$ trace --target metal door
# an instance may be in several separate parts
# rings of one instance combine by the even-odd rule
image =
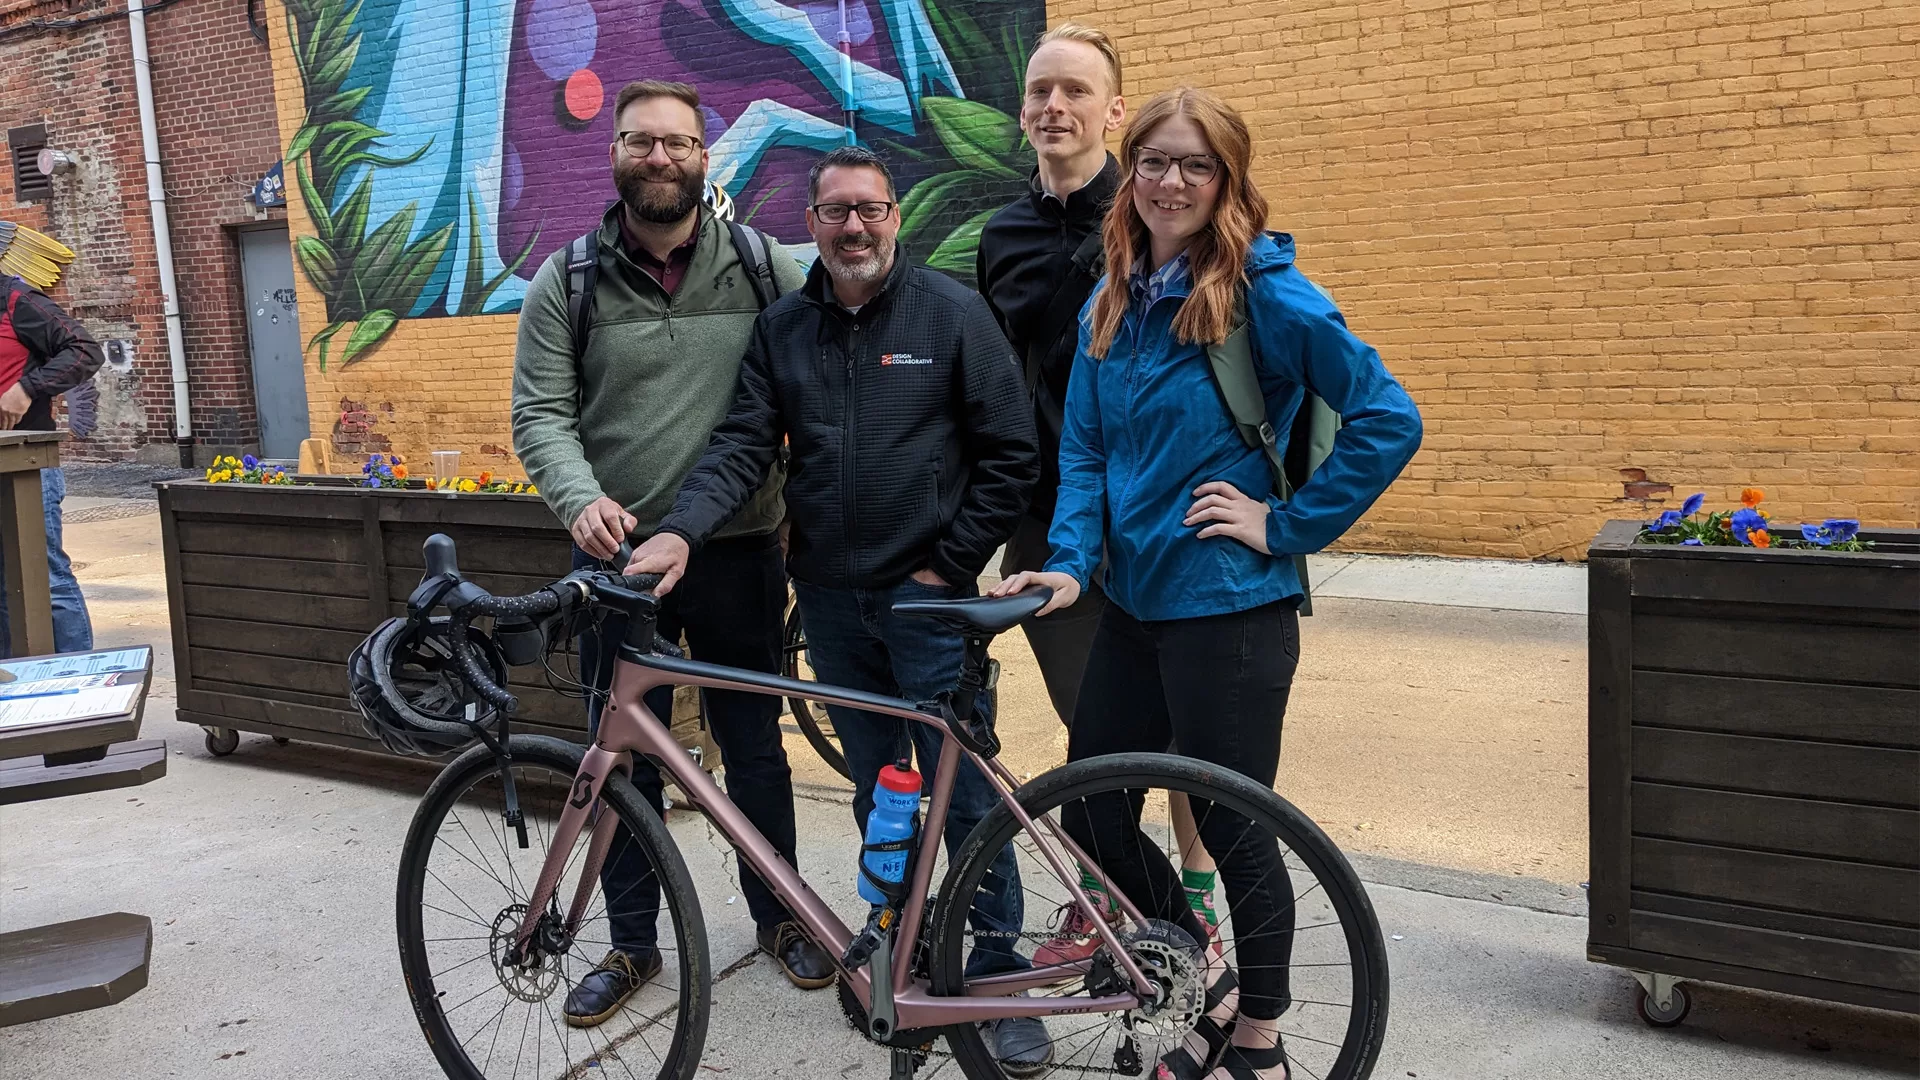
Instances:
[[[309,437],[308,403],[288,232],[285,228],[250,230],[239,233],[256,401],[261,425],[263,458],[298,460],[301,442]]]

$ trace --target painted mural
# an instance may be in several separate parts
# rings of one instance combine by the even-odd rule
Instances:
[[[618,87],[638,78],[675,79],[696,85],[702,94],[712,180],[729,192],[739,217],[787,242],[808,244],[803,218],[807,170],[819,153],[853,139],[888,156],[902,192],[902,248],[909,256],[970,281],[979,228],[994,210],[1017,196],[1033,163],[1015,124],[1026,52],[1044,24],[1044,0],[663,0],[285,0],[289,40],[304,90],[306,114],[285,155],[314,232],[294,240],[295,260],[326,302],[326,322],[308,344],[322,368],[364,358],[404,319],[516,313],[532,273],[547,255],[596,225],[613,194],[606,163]]]

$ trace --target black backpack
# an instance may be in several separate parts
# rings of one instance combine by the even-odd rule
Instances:
[[[569,246],[567,260],[567,306],[576,368],[583,358],[593,317],[593,307],[599,269],[599,230],[597,229],[574,240]],[[761,311],[772,304],[781,295],[771,267],[769,243],[763,233],[727,218],[724,223],[729,231],[736,253],[754,291]]]

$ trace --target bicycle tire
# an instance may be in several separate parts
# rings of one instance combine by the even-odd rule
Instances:
[[[1338,1059],[1322,1080],[1366,1080],[1377,1063],[1388,1015],[1388,974],[1385,946],[1376,916],[1361,881],[1336,846],[1314,822],[1278,794],[1241,775],[1200,760],[1164,754],[1132,753],[1089,758],[1054,769],[1021,786],[1014,794],[1023,809],[1035,819],[1067,802],[1124,787],[1157,787],[1185,791],[1269,826],[1326,886],[1354,958],[1355,998],[1366,1006],[1354,1008]],[[930,976],[934,994],[953,996],[965,994],[963,951],[971,902],[994,856],[1018,834],[1020,825],[1003,802],[978,823],[953,860],[940,890],[929,927]],[[974,1025],[947,1028],[947,1042],[969,1080],[1003,1080],[1006,1076]]]
[[[843,778],[851,779],[849,767],[833,736],[828,735],[821,723],[824,706],[795,697],[787,700],[788,707],[804,736],[822,759]],[[797,604],[790,604],[783,632],[783,676],[796,679],[802,678],[798,656],[807,648]]]
[[[466,792],[499,769],[489,749],[478,745],[454,760],[436,777],[416,811],[403,848],[396,897],[401,963],[412,1008],[437,1062],[451,1080],[486,1080],[486,1074],[473,1065],[447,1018],[431,973],[422,913],[428,860],[442,821]],[[693,1080],[703,1051],[711,1006],[711,967],[704,921],[692,878],[663,821],[623,775],[615,774],[602,787],[602,800],[644,847],[660,877],[663,914],[670,915],[679,958],[682,1015],[656,1080]],[[514,766],[537,765],[569,778],[577,773],[585,750],[577,745],[544,736],[513,735],[509,744]],[[560,897],[562,907],[571,896]]]

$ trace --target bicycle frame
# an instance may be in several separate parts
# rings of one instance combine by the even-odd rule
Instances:
[[[1086,963],[1037,968],[969,981],[967,997],[936,997],[911,969],[936,859],[930,854],[917,858],[892,954],[890,981],[897,1029],[931,1028],[1010,1017],[1040,1017],[1136,1009],[1154,988],[1068,867],[1074,862],[1091,869],[1136,926],[1146,924],[1142,915],[1051,818],[1032,819],[1013,797],[1014,778],[996,758],[983,758],[962,747],[941,720],[906,701],[819,683],[620,649],[595,742],[586,752],[527,908],[517,941],[524,947],[555,891],[580,832],[593,829],[566,924],[568,933],[577,932],[613,838],[617,817],[598,813],[600,792],[611,773],[631,770],[630,752],[648,755],[733,844],[740,859],[760,876],[817,943],[828,952],[864,1009],[874,1008],[869,968],[846,969],[841,961],[854,934],[704,771],[679,746],[667,727],[644,705],[645,693],[663,685],[688,685],[841,705],[939,726],[943,739],[923,836],[939,843],[963,753],[979,767],[1101,938],[1135,992],[1100,996],[1019,997],[1023,991],[1053,985],[1068,975],[1085,973]]]

